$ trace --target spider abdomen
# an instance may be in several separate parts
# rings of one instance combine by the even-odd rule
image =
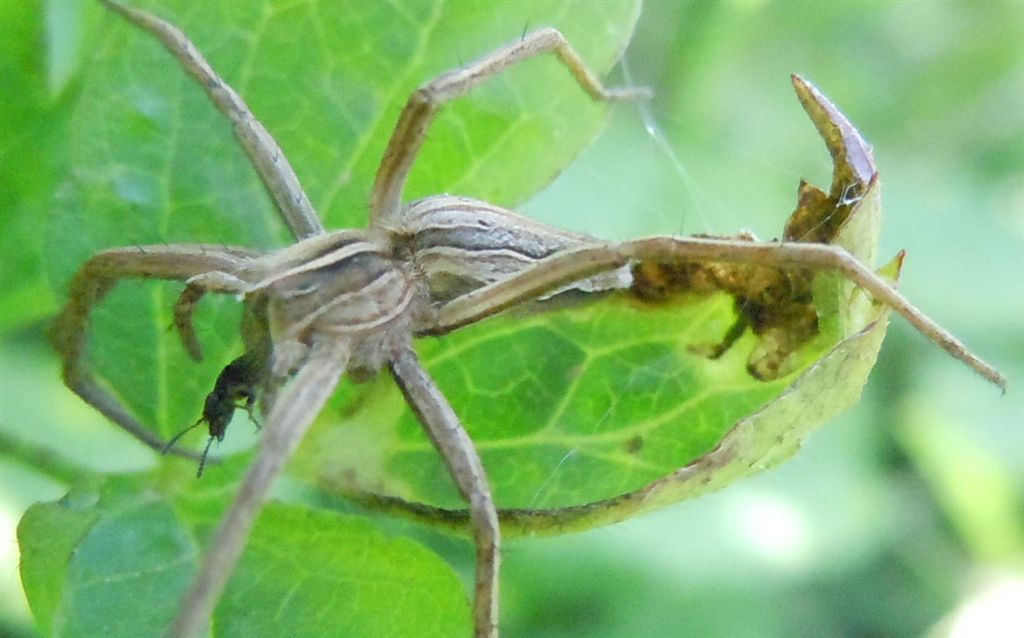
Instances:
[[[492,204],[466,197],[441,195],[429,197],[410,203],[403,213],[403,223],[399,235],[405,238],[410,258],[422,273],[434,304],[449,301],[478,288],[527,270],[538,262],[561,251],[595,242],[594,238],[549,226]],[[595,292],[628,287],[632,279],[627,269],[617,269],[575,281],[564,289],[553,292],[541,301],[568,291]]]

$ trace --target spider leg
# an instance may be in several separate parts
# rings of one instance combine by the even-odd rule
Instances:
[[[787,266],[807,268],[814,271],[834,271],[868,292],[877,301],[885,304],[904,317],[915,329],[1005,391],[1006,379],[990,365],[971,352],[964,344],[916,307],[895,288],[838,245],[791,242],[778,243],[741,241],[718,239],[659,236],[617,243],[596,243],[568,250],[546,259],[508,279],[477,289],[453,300],[439,309],[434,328],[423,333],[442,334],[485,318],[524,301],[530,300],[574,281],[636,261],[672,263],[707,261],[758,264],[774,267]]]
[[[218,271],[240,273],[258,257],[258,253],[243,249],[226,249],[216,246],[182,244],[112,249],[98,253],[82,266],[71,282],[69,300],[51,326],[50,337],[62,361],[64,381],[69,388],[107,417],[154,450],[162,451],[166,444],[131,415],[117,399],[99,385],[84,361],[90,312],[121,278],[183,280],[210,271]],[[198,460],[197,454],[172,448],[171,453]]]
[[[196,307],[205,294],[212,291],[224,294],[240,294],[246,291],[248,283],[232,274],[220,271],[202,273],[189,278],[186,286],[178,297],[173,310],[173,324],[177,331],[187,352],[197,362],[203,359],[202,349],[194,329],[192,318]]]
[[[267,130],[253,115],[244,101],[216,72],[185,34],[175,26],[147,12],[126,6],[115,0],[101,0],[107,7],[138,27],[154,36],[175,56],[183,68],[202,88],[219,111],[232,122],[235,134],[286,224],[297,240],[323,233],[324,229],[285,154]]]
[[[201,634],[208,625],[213,612],[245,546],[253,525],[274,482],[325,403],[333,392],[349,360],[350,348],[348,340],[325,340],[314,344],[307,359],[289,385],[282,391],[263,428],[259,454],[248,470],[236,497],[211,540],[170,632],[174,638],[193,638]]]
[[[402,191],[414,160],[426,138],[426,131],[440,108],[447,102],[465,95],[482,82],[514,65],[536,56],[551,53],[566,67],[583,90],[595,100],[617,100],[644,97],[650,93],[645,89],[606,89],[560,32],[552,28],[543,28],[524,35],[519,41],[497,50],[465,67],[445,73],[417,89],[410,97],[402,112],[385,152],[377,174],[370,202],[371,227],[389,223],[397,219],[401,204]]]
[[[393,376],[446,464],[459,492],[469,505],[469,512],[477,553],[474,614],[476,638],[493,638],[497,636],[498,604],[498,574],[500,558],[500,534],[497,514],[482,462],[472,442],[444,395],[421,365],[415,352],[407,343],[392,352],[390,366]]]

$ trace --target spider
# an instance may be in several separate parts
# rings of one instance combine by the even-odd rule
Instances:
[[[474,631],[478,638],[497,636],[500,535],[498,516],[481,460],[451,405],[421,365],[412,344],[414,337],[443,335],[516,306],[539,303],[568,291],[591,292],[634,286],[640,294],[657,295],[661,282],[720,276],[700,264],[755,266],[782,273],[785,286],[794,286],[789,269],[836,271],[905,317],[912,325],[990,380],[1003,386],[1002,377],[909,303],[892,286],[839,247],[821,243],[768,243],[742,239],[661,236],[611,243],[553,228],[484,202],[445,194],[403,204],[403,187],[433,119],[443,104],[464,95],[487,78],[531,57],[553,53],[592,99],[610,101],[645,97],[643,89],[606,89],[557,30],[545,28],[524,35],[520,40],[421,86],[408,100],[388,144],[371,194],[369,227],[364,230],[325,231],[283,152],[236,92],[221,79],[183,32],[160,18],[111,0],[103,4],[162,42],[234,126],[235,134],[297,243],[275,252],[201,244],[177,244],[109,249],[92,256],[73,278],[68,302],[53,324],[52,338],[61,357],[66,385],[103,414],[152,448],[196,458],[155,436],[96,381],[83,359],[91,310],[121,278],[162,279],[186,282],[174,310],[174,323],[188,352],[198,360],[202,350],[192,326],[192,310],[207,293],[235,295],[243,301],[242,337],[246,352],[222,370],[198,423],[208,423],[211,440],[221,438],[236,406],[251,410],[257,399],[265,417],[260,450],[210,544],[170,631],[173,636],[192,637],[204,630],[275,479],[344,374],[366,379],[387,367],[445,463],[458,490],[467,504],[476,552]],[[842,206],[854,204],[861,195],[849,186],[842,193]],[[831,107],[811,86],[797,84],[824,108]],[[798,239],[821,230],[816,226],[808,230],[792,229]]]

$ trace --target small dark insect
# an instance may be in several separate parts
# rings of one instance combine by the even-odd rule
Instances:
[[[197,478],[202,476],[210,448],[214,440],[223,441],[228,426],[237,408],[245,409],[252,421],[260,427],[254,411],[259,387],[263,379],[265,364],[263,358],[251,353],[247,353],[234,360],[221,371],[217,378],[213,389],[205,399],[202,415],[196,422],[172,438],[163,449],[163,453],[167,453],[182,436],[204,423],[208,424],[209,438],[202,454],[197,471]]]

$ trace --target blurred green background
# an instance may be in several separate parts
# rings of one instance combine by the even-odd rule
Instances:
[[[503,626],[507,636],[988,636],[980,622],[1005,630],[1020,623],[1019,600],[1024,599],[1024,37],[1024,2],[974,3],[654,2],[647,4],[618,80],[653,86],[657,97],[648,107],[616,106],[609,129],[554,184],[523,207],[539,219],[613,239],[657,232],[731,232],[747,227],[763,238],[774,237],[794,204],[798,178],[828,184],[830,159],[792,94],[789,73],[803,74],[832,98],[874,146],[884,190],[883,256],[908,250],[901,286],[909,298],[1007,374],[1011,385],[1005,398],[896,319],[861,403],[817,433],[799,455],[778,469],[721,492],[625,523],[563,538],[511,542],[504,555]],[[58,147],[65,113],[74,100],[74,66],[61,66],[61,48],[88,36],[87,25],[75,24],[73,3],[52,2],[33,18],[1,2],[4,94],[30,92],[0,117],[1,238],[35,236],[41,246],[37,258],[14,261],[3,247],[0,373],[0,527],[0,634],[34,636],[20,593],[14,527],[25,506],[64,494],[60,462],[54,459],[48,476],[32,470],[25,460],[43,452],[106,471],[146,467],[151,458],[62,388],[55,359],[41,336],[55,303],[40,273],[42,234],[53,175],[61,172],[60,154],[40,163],[33,154]],[[46,79],[25,75],[43,53],[52,61]],[[28,28],[38,35],[33,47],[15,47],[14,31]],[[53,126],[32,128],[33,108],[49,113]]]

